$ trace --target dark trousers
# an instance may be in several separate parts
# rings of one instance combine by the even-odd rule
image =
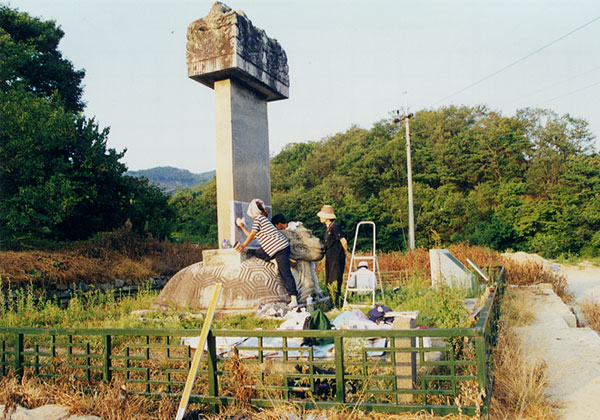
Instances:
[[[345,253],[343,249],[339,252],[327,252],[326,255],[325,265],[326,271],[326,284],[329,286],[335,283],[335,291],[334,289],[335,298],[333,302],[334,306],[339,307],[341,306],[341,298],[343,279],[343,275],[345,268]]]
[[[287,291],[291,295],[297,296],[298,294],[295,281],[290,268],[290,245],[282,250],[279,251],[271,257],[261,248],[255,249],[254,256],[265,261],[269,261],[275,259],[277,263],[279,274]]]

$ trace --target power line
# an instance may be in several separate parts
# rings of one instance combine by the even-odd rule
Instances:
[[[600,85],[600,81],[594,83],[575,90],[562,95],[560,95],[545,101],[537,104],[536,106],[539,106],[567,96],[569,96],[582,91],[586,90],[595,86]]]
[[[519,59],[471,84],[437,101],[432,105],[435,105],[448,99],[465,91],[502,72],[547,48],[572,34],[580,30],[594,22],[600,19],[600,16],[597,17],[578,27],[565,34],[549,43],[541,47]]]
[[[526,98],[537,94],[559,85],[567,82],[581,77],[597,70],[600,69],[600,65],[593,68],[569,77],[563,79],[530,92],[523,95]]]

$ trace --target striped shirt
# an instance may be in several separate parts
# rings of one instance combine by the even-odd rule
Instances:
[[[285,236],[263,215],[259,215],[254,219],[252,227],[252,232],[258,232],[256,237],[262,249],[271,257],[281,250],[282,250],[289,246],[289,242]]]

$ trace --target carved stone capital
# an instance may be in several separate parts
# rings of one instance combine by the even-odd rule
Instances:
[[[189,25],[187,34],[186,59],[189,77],[213,89],[216,80],[235,79],[245,84],[269,101],[289,98],[289,70],[286,54],[277,40],[269,38],[263,30],[256,28],[243,12],[233,11],[223,3],[216,2],[206,17],[197,20]]]

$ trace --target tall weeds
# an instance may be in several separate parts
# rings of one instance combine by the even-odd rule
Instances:
[[[599,333],[600,333],[600,305],[596,302],[587,298],[586,298],[580,306],[582,312],[590,328]]]
[[[565,275],[561,272],[557,270],[553,270],[548,264],[533,260],[520,260],[507,257],[502,258],[502,264],[505,268],[507,284],[511,284],[521,286],[525,286],[546,283],[551,283],[554,292],[564,301],[568,301],[572,298]]]
[[[36,408],[47,404],[58,404],[68,407],[71,414],[84,415],[95,415],[100,417],[104,420],[156,420],[171,419],[175,417],[176,409],[176,402],[165,397],[158,399],[151,399],[127,393],[122,383],[100,384],[93,390],[87,390],[83,385],[68,378],[52,383],[46,382],[36,378],[25,376],[22,380],[12,377],[4,377],[0,379],[0,403],[6,406],[6,414],[12,412],[18,406],[30,409]]]
[[[152,276],[170,276],[185,267],[201,260],[203,248],[189,243],[179,244],[158,240],[149,236],[141,236],[125,226],[112,232],[99,235],[91,240],[64,245],[61,249],[14,252],[0,252],[0,276],[5,280],[9,279],[15,285],[22,285],[32,281],[35,285],[68,285],[82,281],[91,284],[111,281],[117,278],[133,281],[142,281]]]

